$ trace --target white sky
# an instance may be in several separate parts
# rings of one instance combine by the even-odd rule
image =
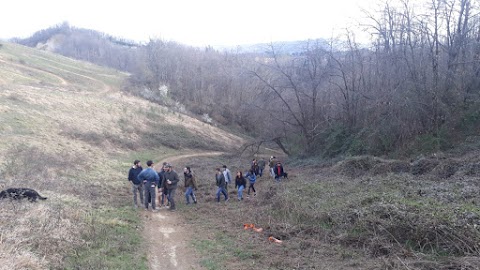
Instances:
[[[97,30],[118,37],[139,41],[146,41],[150,38],[161,38],[195,46],[214,45],[237,45],[264,42],[328,38],[338,35],[348,23],[355,24],[356,19],[362,18],[361,7],[366,7],[372,0],[234,0],[90,0],[11,0],[2,2],[0,13],[0,38],[27,37],[37,31],[66,21],[73,26]]]

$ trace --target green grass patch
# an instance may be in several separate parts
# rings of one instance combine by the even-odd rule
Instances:
[[[75,253],[67,257],[66,269],[148,269],[147,260],[144,252],[142,252],[142,226],[139,212],[130,207],[110,208],[105,207],[97,210],[92,210],[89,215],[85,218],[86,226],[83,232],[83,238],[87,244],[84,247],[77,249]]]

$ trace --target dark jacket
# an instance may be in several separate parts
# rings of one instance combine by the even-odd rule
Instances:
[[[251,167],[251,171],[252,169],[256,176],[257,175],[259,174],[259,167],[257,163],[253,163]]]
[[[131,167],[129,171],[128,180],[132,182],[132,183],[136,185],[141,184],[141,181],[137,179],[138,175],[140,174],[143,169],[141,166],[136,167],[138,168]]]
[[[164,178],[165,170],[161,169],[158,173],[159,177],[159,184],[158,186],[159,188],[163,187]]]
[[[216,176],[216,184],[218,187],[222,187],[225,188],[226,184],[224,175],[222,174],[224,173],[217,173]]]
[[[236,188],[242,186],[245,188],[246,188],[246,179],[242,176],[243,177],[236,176],[235,181],[235,186]]]
[[[192,173],[184,173],[185,183],[185,187],[191,187],[195,188],[195,190],[197,189],[197,185],[195,177]]]
[[[284,170],[282,165],[280,164],[276,164],[274,168],[275,177],[282,177],[284,174]]]
[[[158,174],[153,168],[149,167],[145,169],[137,176],[137,178],[140,182],[144,182],[146,184],[153,184],[157,186],[158,188],[159,182],[159,178]]]
[[[264,159],[260,159],[258,162],[258,166],[261,167],[259,168],[263,170],[264,169],[266,165],[266,161]]]
[[[164,175],[163,186],[161,186],[167,189],[173,189],[177,188],[177,183],[178,185],[179,179],[178,174],[174,171],[173,170],[169,172],[165,171]],[[169,184],[168,185],[167,180],[171,180],[171,184]]]

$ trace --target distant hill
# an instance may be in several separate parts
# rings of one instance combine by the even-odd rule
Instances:
[[[269,43],[259,43],[242,45],[232,46],[214,46],[214,49],[225,51],[232,51],[240,53],[248,53],[269,54],[272,46],[277,50],[284,54],[295,55],[301,54],[307,50],[306,46],[325,47],[325,48],[329,46],[327,40],[319,38],[319,39],[306,40],[290,41],[281,41]]]
[[[63,23],[52,27],[35,32],[32,36],[23,39],[15,38],[10,41],[31,47],[60,54],[69,57],[125,71],[131,71],[135,65],[133,59],[135,54],[135,50],[139,45],[135,42],[120,38],[117,38],[110,35],[93,30],[73,27],[67,23]]]

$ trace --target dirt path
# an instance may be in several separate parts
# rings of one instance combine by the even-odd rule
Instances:
[[[143,211],[143,219],[145,225],[143,235],[148,242],[147,246],[149,250],[148,258],[150,270],[166,270],[177,269],[181,270],[194,269],[204,269],[200,265],[199,258],[191,244],[191,237],[192,231],[189,227],[178,214],[177,212],[169,212],[166,208],[162,208],[159,212],[153,213],[150,211]],[[171,157],[157,162],[155,169],[158,171],[163,162],[168,162],[172,164],[179,175],[182,183],[183,180],[180,173],[184,169],[179,166],[178,161],[183,159],[195,157],[217,156],[223,154],[222,152],[205,152],[203,153],[194,153]],[[178,201],[183,198],[179,188],[175,196]]]
[[[0,62],[5,63],[5,64],[14,66],[30,70],[37,71],[37,72],[47,74],[47,76],[51,76],[58,80],[59,80],[60,84],[64,86],[68,85],[68,82],[66,80],[59,76],[49,71],[41,70],[43,69],[36,68],[21,64],[14,63],[12,62],[8,62],[1,59],[0,58]],[[20,75],[21,75],[21,73],[17,73]],[[31,78],[25,77],[29,79]]]

